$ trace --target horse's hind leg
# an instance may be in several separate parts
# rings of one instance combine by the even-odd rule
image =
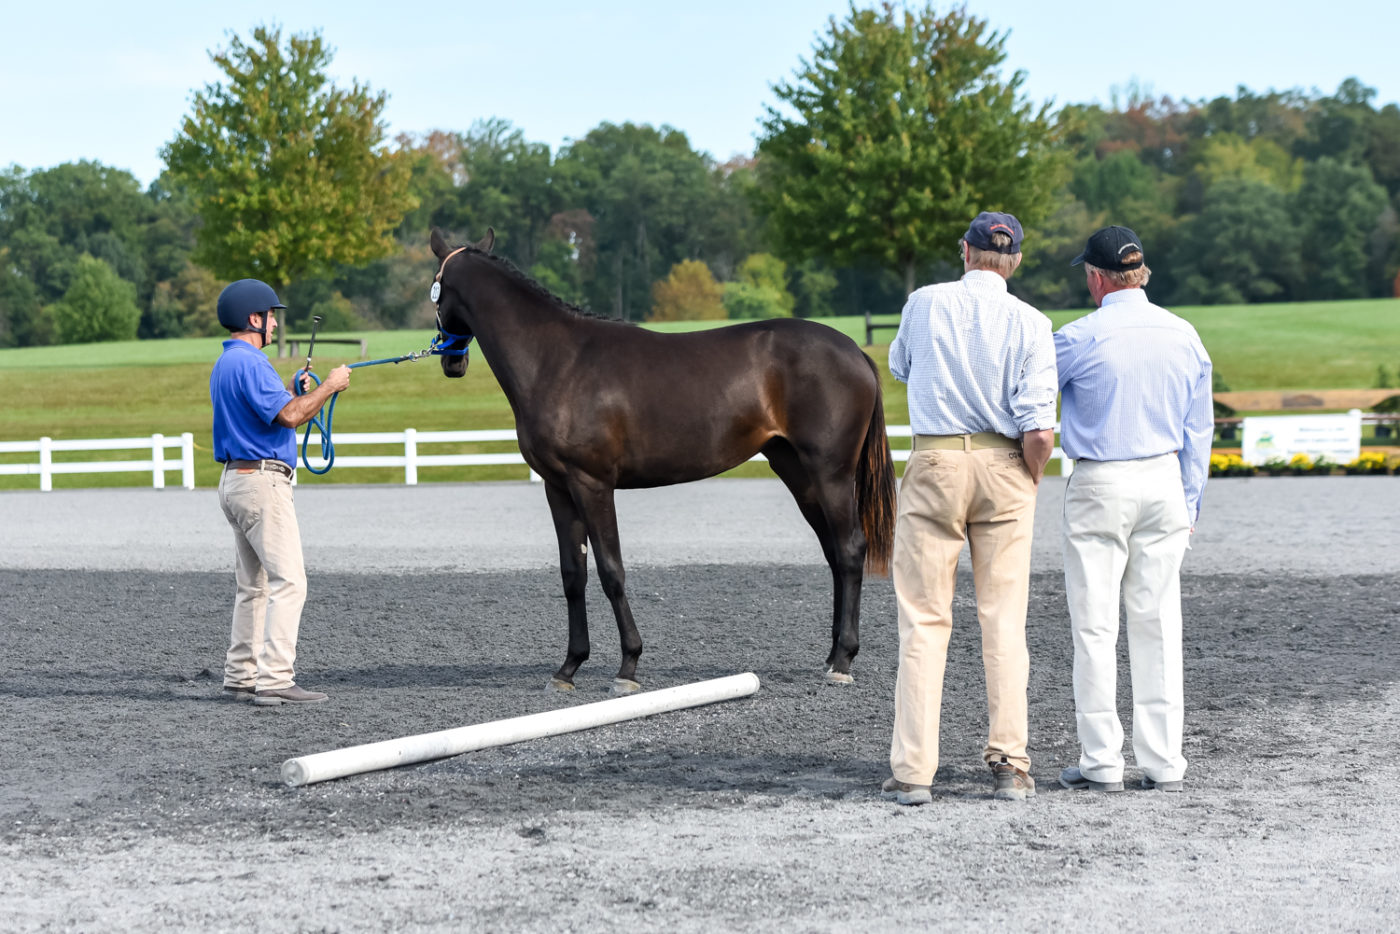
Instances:
[[[833,583],[832,646],[826,662],[827,679],[836,683],[849,683],[851,662],[859,649],[859,615],[865,545],[855,508],[853,483],[817,479],[788,440],[777,438],[762,449],[772,468],[792,493],[802,514],[817,535],[825,558],[831,570]]]
[[[625,591],[625,577],[617,529],[613,488],[585,480],[571,480],[570,489],[592,540],[600,581],[615,613],[621,644],[621,665],[613,685],[613,693],[630,693],[641,689],[635,677],[637,664],[642,650],[642,642],[636,627]]]
[[[551,679],[550,686],[557,690],[573,690],[573,676],[581,664],[589,657],[590,651],[586,606],[587,567],[586,542],[587,529],[569,493],[561,488],[547,483],[546,492],[560,548],[560,565],[568,612],[569,637],[566,660]]]

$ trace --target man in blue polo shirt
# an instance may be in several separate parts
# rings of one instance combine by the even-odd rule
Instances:
[[[277,326],[275,311],[284,308],[272,288],[257,279],[242,279],[230,284],[220,294],[217,305],[218,319],[231,333],[210,376],[215,459],[225,465],[219,484],[220,504],[235,536],[237,589],[223,682],[225,696],[263,706],[325,702],[327,695],[306,690],[294,683],[294,665],[300,617],[306,594],[306,580],[291,483],[296,459],[296,428],[312,419],[331,395],[348,387],[349,367],[336,367],[321,385],[312,389],[309,374],[302,377],[305,394],[297,397],[282,381],[263,352]]]

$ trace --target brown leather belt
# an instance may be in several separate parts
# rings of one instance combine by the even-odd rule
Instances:
[[[253,460],[230,459],[225,465],[226,469],[246,469],[262,471],[270,471],[282,474],[289,479],[293,477],[293,469],[284,462],[275,459]]]
[[[970,434],[936,436],[930,435],[915,435],[913,439],[913,450],[961,450],[965,451],[998,448],[1021,449],[1021,440],[1008,438],[994,432],[979,432]]]

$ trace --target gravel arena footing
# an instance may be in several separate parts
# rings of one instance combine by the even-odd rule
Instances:
[[[830,687],[819,679],[829,631],[830,581],[813,537],[777,481],[723,480],[619,495],[619,521],[633,609],[646,646],[638,676],[648,690],[753,670],[763,687],[748,698],[296,789],[281,784],[278,766],[291,756],[603,700],[618,662],[617,632],[597,582],[590,592],[593,650],[571,695],[543,690],[565,647],[564,605],[543,489],[523,483],[389,487],[303,486],[297,493],[311,586],[300,638],[298,682],[332,695],[326,705],[257,709],[219,697],[233,588],[231,540],[212,491],[94,490],[0,494],[0,772],[0,931],[595,931],[603,928],[672,931],[1061,930],[1380,931],[1400,925],[1400,692],[1399,479],[1343,477],[1213,480],[1184,573],[1188,784],[1179,796],[1139,790],[1129,749],[1128,793],[1108,796],[1059,789],[1059,769],[1077,763],[1068,622],[1058,553],[1063,480],[1048,478],[1040,494],[1029,620],[1031,753],[1039,794],[1024,804],[995,802],[981,757],[987,707],[970,576],[961,573],[943,707],[942,759],[931,805],[905,809],[883,799],[898,648],[890,581],[867,579],[855,685]],[[1119,706],[1131,730],[1126,647],[1122,648]]]

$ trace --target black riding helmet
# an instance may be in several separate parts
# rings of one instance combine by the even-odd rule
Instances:
[[[272,288],[260,280],[245,278],[231,283],[222,290],[217,301],[217,316],[220,324],[231,332],[249,330],[249,317],[254,314],[264,314],[263,323],[260,332],[265,346],[268,342],[266,312],[275,309],[285,309]]]

